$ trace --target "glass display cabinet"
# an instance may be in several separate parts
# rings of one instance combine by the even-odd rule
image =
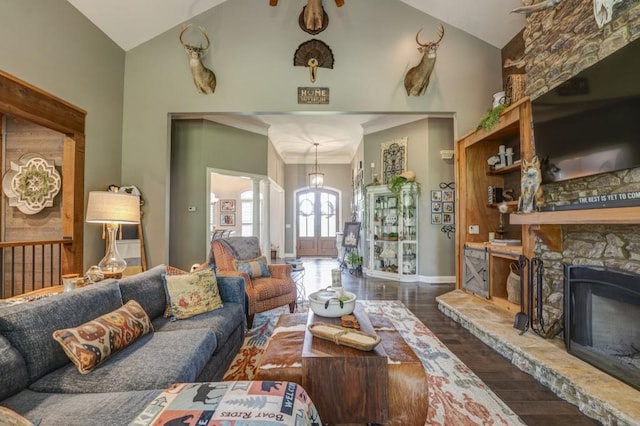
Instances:
[[[394,193],[385,185],[371,186],[367,188],[367,228],[365,233],[368,246],[368,253],[367,266],[365,273],[370,276],[403,281],[418,281],[418,189],[416,183],[408,183],[403,186],[398,193]]]

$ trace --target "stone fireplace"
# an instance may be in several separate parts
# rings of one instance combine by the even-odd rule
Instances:
[[[614,5],[611,22],[599,28],[594,17],[593,0],[565,0],[552,9],[530,15],[523,33],[526,68],[526,93],[533,100],[550,91],[592,65],[640,38],[640,0],[624,0]],[[536,240],[534,252],[544,263],[542,301],[544,322],[550,324],[563,318],[564,305],[564,265],[584,265],[611,268],[640,274],[640,217],[637,225],[593,224],[560,225],[561,246],[551,248],[540,239]],[[635,193],[640,191],[640,168],[636,168],[544,185],[544,201],[547,206],[558,206],[573,203],[581,197],[619,193]]]
[[[543,261],[541,306],[544,324],[564,324],[565,304],[570,304],[568,335],[559,334],[553,339],[544,339],[533,333],[520,334],[514,331],[514,313],[461,290],[438,297],[439,309],[524,371],[564,399],[574,404],[587,415],[605,424],[640,425],[640,392],[638,388],[638,360],[623,359],[627,366],[620,372],[608,367],[621,365],[620,354],[637,356],[639,301],[638,289],[621,291],[619,284],[608,285],[591,283],[591,278],[576,276],[565,300],[565,268],[575,271],[618,270],[624,278],[629,274],[640,274],[640,209],[636,206],[629,209],[595,209],[579,212],[554,212],[537,222],[512,222],[530,225],[530,233],[523,236],[523,244],[537,235],[532,253]],[[529,16],[523,35],[526,70],[526,93],[533,101],[628,44],[640,39],[640,0],[622,0],[613,6],[612,20],[600,28],[594,18],[594,0],[564,0],[552,8]],[[640,189],[640,167],[544,185],[545,204],[559,206],[576,203],[577,199],[621,193],[638,193]],[[537,0],[523,0],[523,4],[539,3]],[[563,341],[563,336],[569,339],[567,346]],[[630,377],[631,385],[624,383]],[[526,249],[531,253],[531,244]]]
[[[640,390],[640,323],[637,319],[640,314],[640,275],[598,267],[573,265],[565,267],[565,303],[564,316],[565,320],[564,339],[568,352],[580,358],[626,383]]]

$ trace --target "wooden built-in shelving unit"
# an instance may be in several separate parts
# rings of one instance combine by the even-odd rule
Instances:
[[[457,196],[456,236],[457,240],[457,287],[486,298],[502,308],[515,312],[520,311],[520,306],[512,303],[507,299],[506,280],[510,270],[510,264],[517,261],[519,256],[532,250],[535,234],[529,231],[529,225],[517,224],[510,222],[504,239],[521,239],[522,246],[489,244],[489,233],[498,231],[500,222],[499,203],[488,203],[488,186],[513,189],[515,201],[506,201],[510,212],[517,209],[520,186],[520,175],[522,159],[531,160],[533,156],[533,149],[530,101],[525,98],[511,105],[503,111],[496,125],[488,132],[482,128],[469,133],[457,140],[455,145]],[[514,151],[514,164],[497,169],[491,169],[487,163],[488,158],[498,153],[501,144]],[[479,230],[471,234],[471,225]]]

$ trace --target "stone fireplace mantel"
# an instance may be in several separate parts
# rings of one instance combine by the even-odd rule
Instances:
[[[460,324],[483,342],[509,360],[521,370],[531,375],[561,398],[575,405],[586,415],[608,425],[640,425],[640,391],[616,379],[567,352],[564,343],[561,339],[545,339],[530,331],[522,335],[513,327],[514,314],[500,308],[488,301],[460,290],[455,290],[437,297],[439,310]]]
[[[525,214],[510,214],[510,224],[547,225],[556,224],[560,225],[567,224],[636,224],[640,223],[640,207],[619,207],[615,208],[590,209],[572,210],[550,211],[537,212]]]

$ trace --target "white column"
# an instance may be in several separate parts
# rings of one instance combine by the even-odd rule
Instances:
[[[263,186],[263,197],[262,202],[263,221],[262,234],[260,238],[262,246],[262,253],[265,255],[269,263],[271,258],[270,253],[271,247],[270,236],[271,230],[270,225],[270,221],[271,199],[270,200],[271,185],[269,179],[262,180]]]
[[[260,232],[260,179],[258,178],[253,178],[253,188],[252,186],[253,194],[253,216],[252,220],[253,226],[253,235],[259,238],[261,237]]]

